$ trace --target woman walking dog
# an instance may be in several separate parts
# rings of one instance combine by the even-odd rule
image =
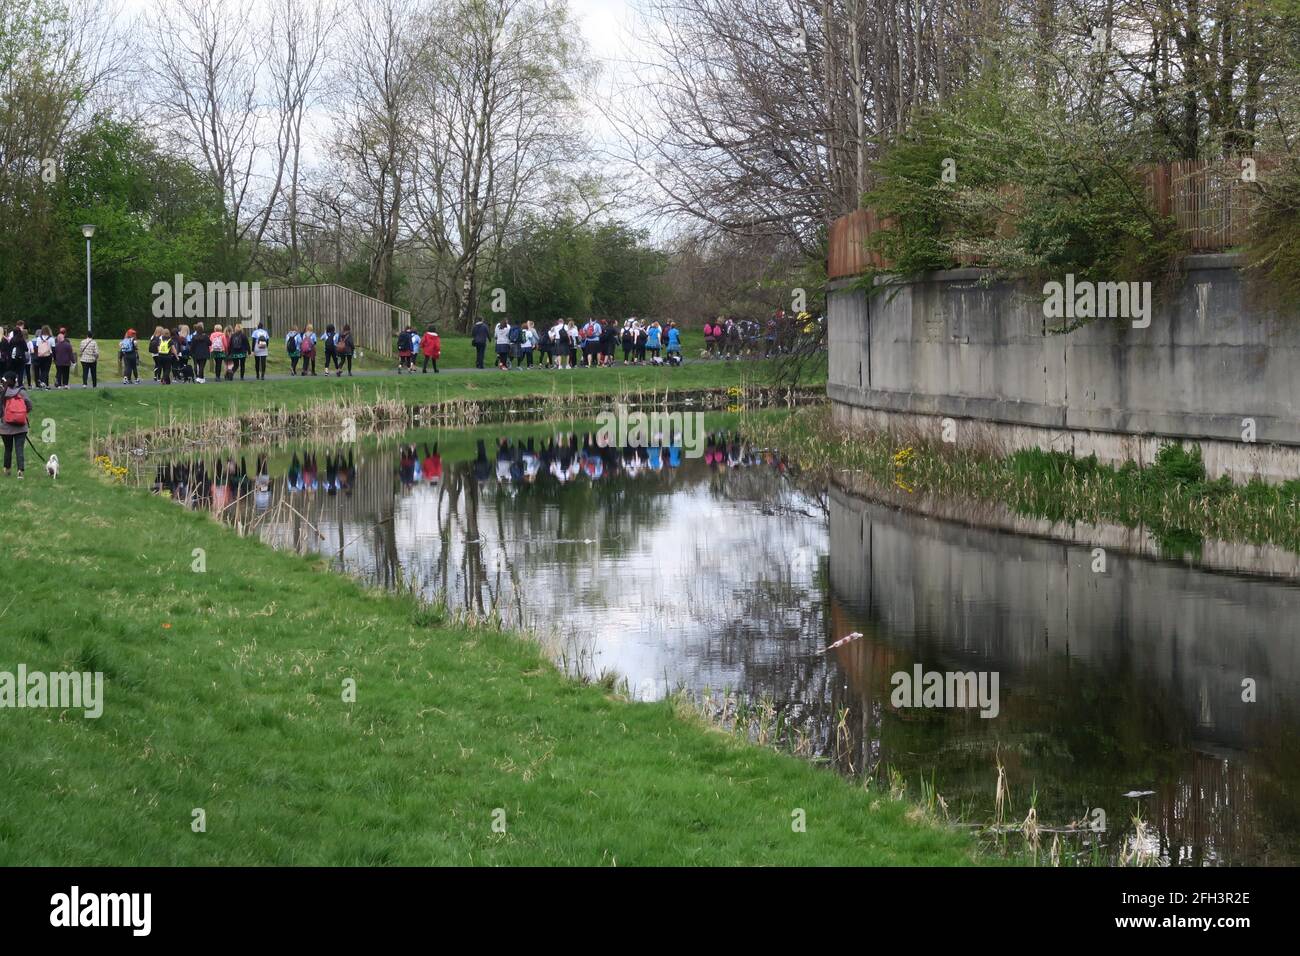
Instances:
[[[16,375],[11,371],[5,373],[3,380],[3,391],[0,400],[0,439],[3,443],[3,464],[4,476],[8,478],[16,456],[17,478],[23,478],[25,467],[25,443],[27,439],[32,403]]]

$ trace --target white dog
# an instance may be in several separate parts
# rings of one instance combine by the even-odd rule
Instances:
[[[46,470],[52,479],[57,479],[59,470],[59,462],[56,454],[51,454],[46,462]]]

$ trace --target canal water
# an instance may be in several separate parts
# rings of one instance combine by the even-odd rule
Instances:
[[[1055,837],[1065,863],[1113,863],[1137,854],[1166,865],[1295,864],[1300,857],[1300,596],[1294,582],[1209,572],[1181,563],[1112,554],[1099,574],[1089,548],[940,521],[807,484],[774,449],[755,448],[733,429],[710,432],[698,458],[681,447],[603,448],[593,428],[413,432],[401,441],[334,448],[303,443],[143,464],[140,477],[189,507],[209,509],[275,547],[327,555],[339,569],[385,587],[413,587],[456,612],[491,615],[534,632],[561,666],[577,677],[614,681],[631,696],[650,701],[681,690],[727,719],[742,719],[765,739],[925,802],[990,842],[1023,847],[1023,835],[1002,835],[1033,812],[1044,857]],[[900,706],[904,678],[933,673],[996,678],[996,716],[977,706]],[[914,705],[964,703],[950,695],[925,700],[919,688]]]

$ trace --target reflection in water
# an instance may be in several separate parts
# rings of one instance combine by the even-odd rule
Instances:
[[[1171,864],[1288,863],[1297,859],[1297,738],[1300,677],[1294,586],[1112,554],[1106,574],[1093,574],[1087,549],[951,524],[796,485],[778,454],[750,447],[739,434],[710,434],[703,459],[688,459],[669,438],[646,450],[602,446],[594,434],[564,433],[511,439],[441,432],[440,438],[368,450],[302,448],[164,464],[153,475],[155,486],[189,506],[207,508],[277,547],[329,554],[340,568],[381,586],[415,586],[432,599],[538,631],[564,667],[582,675],[618,674],[636,697],[653,700],[681,687],[697,695],[727,689],[770,702],[790,735],[843,771],[932,785],[955,814],[979,823],[993,820],[997,765],[1004,766],[1011,799],[1006,820],[1022,819],[1033,801],[1041,822],[1060,827],[1105,812],[1107,832],[1070,839],[1074,850],[1111,862],[1134,840],[1137,813],[1161,859]],[[984,721],[975,710],[897,709],[890,703],[891,675],[918,664],[931,671],[997,671],[1001,687],[999,717]],[[1242,680],[1258,685],[1257,702],[1242,702]],[[863,636],[825,653],[826,646],[853,631]]]
[[[1300,658],[1295,614],[1300,593],[1292,584],[1202,572],[1183,565],[1111,554],[1107,573],[1093,573],[1090,549],[925,519],[832,491],[830,503],[832,630],[860,630],[865,638],[836,651],[845,676],[837,702],[860,715],[876,715],[856,723],[854,747],[916,779],[938,765],[936,783],[948,801],[987,803],[998,759],[1005,766],[1015,806],[1023,817],[1035,790],[1040,820],[1082,821],[1096,807],[1106,814],[1110,849],[1140,811],[1166,861],[1196,864],[1223,862],[1292,863],[1296,857],[1296,730],[1299,725]],[[1001,714],[985,721],[967,710],[890,710],[890,675],[918,663],[937,670],[995,670],[1001,677]],[[1242,701],[1244,679],[1257,682],[1257,701]],[[1145,799],[1123,796],[1153,790]]]

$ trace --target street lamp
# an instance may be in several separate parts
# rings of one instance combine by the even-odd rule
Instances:
[[[97,227],[92,224],[85,224],[80,228],[86,240],[86,285],[87,307],[87,336],[91,335],[92,316],[91,309],[91,240]]]

